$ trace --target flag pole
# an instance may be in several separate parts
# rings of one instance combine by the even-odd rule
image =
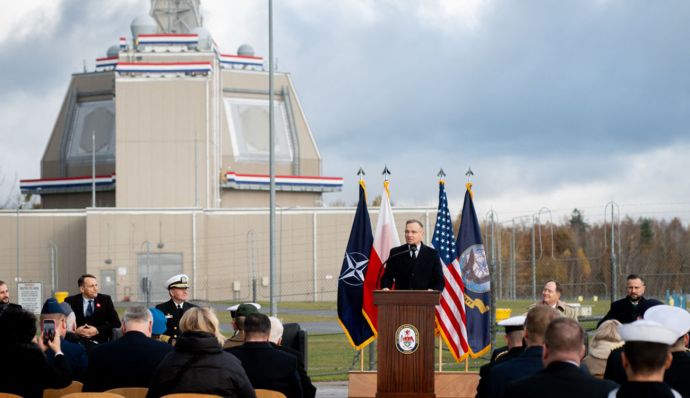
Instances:
[[[465,360],[465,372],[467,373],[469,370],[469,356],[467,356]]]
[[[360,358],[360,372],[363,372],[364,370],[364,353],[363,349],[361,349],[359,350]]]
[[[439,360],[438,358],[439,364],[439,372],[442,372],[443,370],[442,351],[442,345],[443,343],[441,335],[439,334],[438,338],[439,346]]]

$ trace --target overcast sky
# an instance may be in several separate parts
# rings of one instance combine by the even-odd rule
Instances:
[[[551,209],[557,221],[578,206],[589,220],[601,219],[607,201],[620,203],[622,213],[634,216],[679,217],[687,224],[690,220],[690,53],[689,1],[654,2],[629,0],[527,1],[284,0],[274,2],[275,49],[279,70],[290,72],[323,157],[323,174],[346,177],[343,193],[325,195],[325,202],[356,202],[356,170],[365,168],[370,196],[380,194],[384,164],[392,171],[392,201],[399,206],[437,206],[437,171],[442,167],[447,174],[447,189],[454,215],[462,203],[467,166],[474,170],[475,200],[480,219],[493,207],[501,221],[537,212],[542,206]],[[7,191],[9,178],[40,178],[39,163],[73,72],[94,68],[94,61],[123,35],[130,37],[129,24],[135,16],[148,12],[149,0],[88,1],[26,0],[4,4],[0,22],[0,172],[7,178],[0,191]],[[224,53],[234,53],[241,43],[251,43],[258,55],[267,56],[266,2],[253,0],[201,0],[205,24]]]

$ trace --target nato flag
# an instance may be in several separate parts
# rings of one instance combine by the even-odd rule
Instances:
[[[457,240],[457,249],[465,290],[465,296],[468,342],[470,356],[474,358],[479,357],[490,350],[490,277],[488,265],[482,241],[480,229],[472,199],[471,184],[468,182],[463,206],[461,222]]]
[[[373,237],[369,215],[366,203],[364,184],[361,180],[359,190],[359,200],[348,243],[340,273],[338,283],[337,309],[339,322],[350,342],[356,349],[360,349],[374,340],[374,335],[362,312],[364,275],[365,276],[373,243]]]

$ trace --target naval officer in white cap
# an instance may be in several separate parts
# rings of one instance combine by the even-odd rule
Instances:
[[[180,334],[179,327],[180,320],[185,311],[196,306],[187,302],[188,297],[189,277],[183,273],[172,277],[165,282],[171,299],[164,303],[158,305],[155,307],[164,313],[167,321],[167,328],[164,335],[168,336],[170,344],[174,344]]]
[[[671,366],[672,358],[670,348],[682,335],[678,331],[651,320],[643,319],[628,324],[620,325],[619,332],[625,342],[622,355],[622,360],[628,380],[619,387],[610,392],[609,397],[624,398],[636,398],[641,397],[660,398],[664,397],[673,398],[682,398],[679,393],[663,382],[665,370]]]

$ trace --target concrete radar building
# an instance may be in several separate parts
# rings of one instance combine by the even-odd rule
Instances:
[[[121,38],[119,44],[109,47],[106,56],[96,60],[96,70],[73,75],[41,162],[41,180],[22,180],[22,193],[40,194],[43,208],[52,209],[92,207],[92,169],[95,163],[96,207],[139,208],[182,207],[227,208],[268,206],[268,127],[268,75],[262,58],[255,56],[250,45],[242,45],[236,55],[223,54],[202,24],[198,1],[169,1],[152,1],[151,15],[137,16],[131,23],[131,39]],[[275,152],[277,183],[277,202],[284,206],[320,206],[322,193],[341,190],[342,179],[321,176],[321,157],[289,74],[275,73]]]

